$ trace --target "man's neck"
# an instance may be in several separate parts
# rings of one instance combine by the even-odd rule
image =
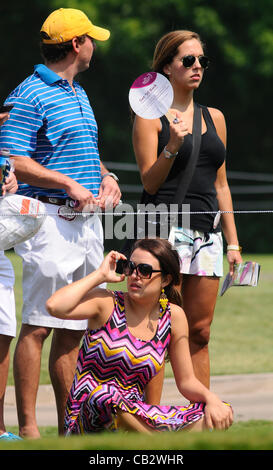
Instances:
[[[66,61],[68,60],[65,60],[54,63],[48,62],[44,63],[47,67],[58,75],[63,79],[68,81],[68,82],[75,93],[74,84],[73,86],[74,78],[77,73],[75,69],[75,67],[73,63]]]

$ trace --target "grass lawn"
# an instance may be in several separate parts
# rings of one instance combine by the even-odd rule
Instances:
[[[149,450],[153,449],[162,451],[169,450],[265,450],[273,450],[273,423],[266,421],[250,421],[242,423],[236,423],[227,431],[214,431],[211,433],[207,431],[200,433],[190,433],[183,431],[174,433],[154,434],[149,436],[142,434],[118,432],[120,433],[103,433],[86,436],[78,436],[66,438],[60,438],[56,439],[56,428],[41,428],[42,439],[29,441],[26,440],[9,443],[0,442],[0,449],[27,450],[140,450]]]
[[[214,320],[212,325],[210,346],[211,370],[212,375],[273,372],[272,349],[272,305],[273,255],[262,255],[244,254],[244,260],[252,260],[261,263],[261,271],[259,283],[256,288],[248,287],[232,287],[223,296],[218,298]],[[19,333],[21,321],[22,289],[22,267],[20,258],[12,251],[7,253],[14,267],[16,279],[15,287],[16,307],[18,324],[17,329]],[[41,384],[50,383],[47,364],[51,338],[51,334],[46,341],[43,353],[41,368]],[[108,287],[115,289],[125,289],[125,284],[112,284]],[[13,385],[12,370],[10,370],[8,383]],[[166,366],[166,375],[171,376],[170,366]],[[11,352],[13,353],[16,341],[12,341]],[[227,273],[227,264],[225,264],[225,273]]]
[[[272,292],[273,270],[273,255],[245,255],[244,260],[257,260],[261,265],[261,273],[258,287],[234,287],[228,290],[223,297],[218,298],[212,330],[210,343],[211,371],[212,375],[273,372],[272,349]],[[57,435],[57,428],[53,427],[40,428],[42,439],[36,441],[0,442],[0,449],[11,450],[80,450],[85,451],[141,449],[178,450],[273,450],[273,422],[265,421],[236,422],[227,432],[203,433],[199,434],[182,432],[149,436],[118,433],[114,434],[104,433],[92,436],[55,439]],[[15,291],[18,326],[18,334],[20,329],[22,297],[21,281],[22,277],[22,268],[20,259],[11,251],[6,254],[12,261],[16,277]],[[51,336],[46,341],[43,353],[41,368],[41,384],[50,383],[48,372],[48,358]],[[125,290],[125,285],[114,284],[109,288]],[[12,368],[10,366],[9,385],[13,385]],[[166,375],[171,377],[172,371],[167,363]],[[13,354],[16,341],[12,341],[11,353]],[[17,433],[19,428],[15,427],[9,431]],[[228,266],[225,265],[225,274]]]

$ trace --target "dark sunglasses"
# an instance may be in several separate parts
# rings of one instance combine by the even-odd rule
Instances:
[[[125,274],[125,276],[131,276],[135,270],[138,276],[142,278],[149,279],[151,278],[152,273],[157,272],[163,272],[160,270],[154,270],[152,266],[150,264],[142,263],[136,265],[133,261],[123,260],[122,264],[123,274]]]
[[[198,58],[200,64],[202,68],[207,69],[208,67],[209,62],[209,58],[206,56],[202,55],[197,57],[195,56],[191,55],[186,55],[188,56],[185,56],[181,59],[180,60],[182,61],[183,65],[185,68],[189,68],[195,63],[196,59],[197,58]]]

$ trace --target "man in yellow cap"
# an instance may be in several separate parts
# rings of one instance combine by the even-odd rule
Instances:
[[[106,198],[111,198],[114,207],[118,204],[121,195],[116,175],[109,173],[100,160],[97,125],[90,103],[84,90],[74,79],[77,74],[88,69],[95,47],[95,40],[106,41],[111,34],[108,30],[94,25],[82,11],[68,8],[52,12],[41,27],[41,51],[45,63],[35,66],[34,72],[10,94],[5,103],[14,103],[9,120],[4,124],[0,139],[0,144],[9,150],[14,159],[16,173],[19,183],[18,193],[40,199],[45,203],[48,215],[39,234],[28,241],[17,246],[15,251],[23,258],[23,293],[24,299],[21,330],[15,352],[14,371],[20,436],[34,438],[40,436],[36,420],[35,406],[39,382],[41,354],[44,342],[53,328],[53,335],[49,363],[50,374],[55,393],[58,413],[59,432],[62,433],[64,412],[67,397],[73,378],[80,340],[86,327],[86,321],[61,321],[49,316],[45,308],[46,299],[57,289],[96,269],[103,259],[103,233],[100,219],[93,208],[104,209]]]
[[[110,36],[110,32],[103,28],[94,25],[82,11],[80,10],[69,8],[60,8],[49,15],[40,30],[48,35],[47,39],[43,39],[43,43],[50,44],[64,43],[82,35],[87,35],[95,40],[106,41]]]

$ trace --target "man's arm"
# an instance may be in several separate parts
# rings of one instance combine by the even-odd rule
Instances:
[[[81,212],[86,205],[99,205],[91,192],[75,181],[71,178],[57,171],[45,168],[41,165],[29,157],[17,156],[12,156],[14,163],[16,176],[19,181],[35,186],[52,189],[64,189],[68,195],[70,197],[78,202],[77,210]]]

